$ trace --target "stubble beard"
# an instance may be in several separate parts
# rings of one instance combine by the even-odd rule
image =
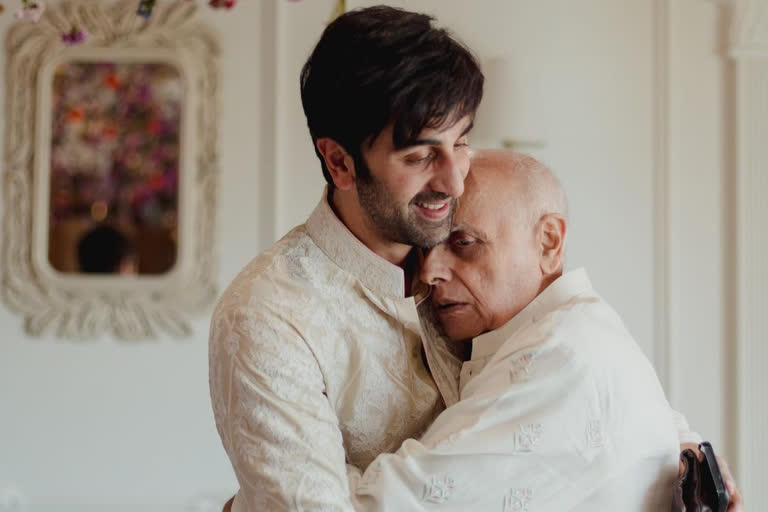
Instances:
[[[444,241],[449,236],[455,205],[455,199],[451,198],[449,214],[443,219],[439,221],[431,221],[422,217],[410,207],[417,202],[428,202],[432,200],[444,200],[450,197],[445,194],[437,193],[419,193],[402,209],[385,185],[375,179],[367,167],[362,172],[358,172],[356,183],[357,193],[362,209],[368,216],[374,228],[385,238],[394,242],[426,249],[433,247]],[[360,165],[356,164],[360,170]]]

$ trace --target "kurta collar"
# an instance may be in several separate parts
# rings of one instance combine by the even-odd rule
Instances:
[[[335,264],[355,276],[364,286],[375,294],[391,298],[400,299],[405,297],[404,273],[402,269],[381,257],[372,251],[355,236],[341,221],[336,215],[328,203],[327,197],[328,191],[326,187],[320,201],[306,223],[306,227],[309,235],[317,245]]]
[[[535,322],[538,318],[578,295],[586,293],[593,293],[592,285],[584,268],[581,268],[568,272],[559,277],[535,298],[532,302],[500,328],[481,335],[473,339],[472,354],[472,360],[486,358],[492,355],[522,327],[528,323]]]

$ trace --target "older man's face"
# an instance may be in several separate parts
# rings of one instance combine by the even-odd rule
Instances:
[[[476,172],[472,170],[465,183],[465,192],[459,202],[454,218],[454,225],[448,240],[432,249],[426,256],[421,276],[422,280],[433,285],[432,301],[439,319],[447,335],[453,339],[469,339],[500,327],[526,306],[538,294],[542,277],[539,261],[539,251],[534,227],[525,220],[523,205],[516,201],[514,187],[509,187],[508,178],[497,172]]]

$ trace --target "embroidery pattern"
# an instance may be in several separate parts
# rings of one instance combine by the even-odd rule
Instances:
[[[600,420],[589,420],[586,429],[587,445],[593,448],[598,448],[602,447],[605,443],[605,437]]]
[[[532,452],[538,447],[543,429],[542,424],[538,423],[532,423],[534,424],[520,425],[520,432],[515,433],[515,452]]]
[[[447,502],[453,493],[455,485],[455,481],[451,477],[447,476],[439,477],[433,476],[429,482],[425,484],[422,496],[423,501],[436,504],[443,504]]]
[[[537,356],[533,351],[528,353],[524,354],[512,362],[512,366],[510,370],[510,377],[513,382],[517,382],[525,380],[529,377],[531,367]]]
[[[514,488],[516,489],[511,489],[504,499],[502,512],[529,512],[529,506],[533,496],[533,490],[529,488]]]

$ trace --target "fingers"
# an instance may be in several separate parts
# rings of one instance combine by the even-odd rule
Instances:
[[[727,512],[744,512],[743,500],[741,495],[731,474],[728,464],[726,460],[718,456],[716,457],[725,485],[730,497],[730,503]]]

